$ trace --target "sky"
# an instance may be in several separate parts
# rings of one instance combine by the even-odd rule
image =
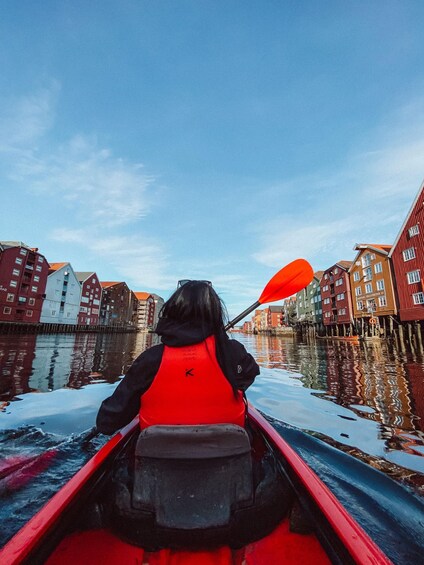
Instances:
[[[131,290],[154,292],[168,299],[180,278],[211,280],[233,317],[256,301],[267,281],[284,265],[302,256],[317,270],[324,270],[340,260],[354,260],[354,243],[393,243],[424,178],[424,43],[422,39],[424,1],[360,0],[352,2],[325,0],[47,0],[2,0],[0,24],[0,240],[16,240],[40,249],[49,262],[69,261],[75,271],[96,271],[103,281],[126,281]]]

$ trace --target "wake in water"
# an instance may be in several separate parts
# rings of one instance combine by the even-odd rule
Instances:
[[[85,445],[86,432],[66,438],[52,434],[46,433],[39,429],[31,426],[27,426],[14,430],[4,430],[0,432],[0,547],[6,543],[82,466],[99,448],[102,442],[99,438]]]
[[[403,485],[373,467],[309,434],[270,417],[265,416],[280,434],[299,454],[328,486],[347,509],[370,536],[396,564],[416,564],[421,562],[424,549],[424,500],[411,488]]]

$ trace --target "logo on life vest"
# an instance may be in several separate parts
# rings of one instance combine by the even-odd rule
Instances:
[[[193,368],[189,369],[186,369],[185,376],[187,377],[191,376],[192,377],[195,375],[191,372],[195,369]]]

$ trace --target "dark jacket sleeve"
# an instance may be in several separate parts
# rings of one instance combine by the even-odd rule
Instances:
[[[140,397],[151,385],[155,376],[159,369],[163,353],[163,345],[159,345],[148,349],[141,354],[134,362],[111,396],[103,401],[97,415],[96,426],[99,432],[105,434],[110,435],[127,424],[137,415],[140,405]]]
[[[237,389],[244,391],[254,382],[256,376],[260,373],[260,369],[252,355],[248,353],[244,346],[237,340],[230,339],[229,344],[232,350],[232,355],[233,363],[235,363],[234,371]]]

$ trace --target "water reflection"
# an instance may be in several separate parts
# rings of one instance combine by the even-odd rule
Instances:
[[[13,336],[0,336],[0,401],[3,405],[17,396],[29,392],[47,392],[66,387],[77,389],[99,380],[115,382],[119,376],[125,373],[137,355],[157,342],[157,335],[144,333],[106,334],[85,333],[87,334],[69,334]]]
[[[314,390],[313,395],[347,408],[352,412],[352,416],[338,415],[342,418],[354,420],[358,418],[370,420],[378,424],[378,438],[384,441],[386,452],[399,451],[420,456],[424,455],[424,358],[418,351],[398,351],[390,344],[374,342],[356,344],[347,342],[323,340],[297,341],[292,339],[262,336],[243,336],[242,339],[263,367],[286,370],[307,388]],[[344,437],[350,437],[345,433],[340,433]]]

